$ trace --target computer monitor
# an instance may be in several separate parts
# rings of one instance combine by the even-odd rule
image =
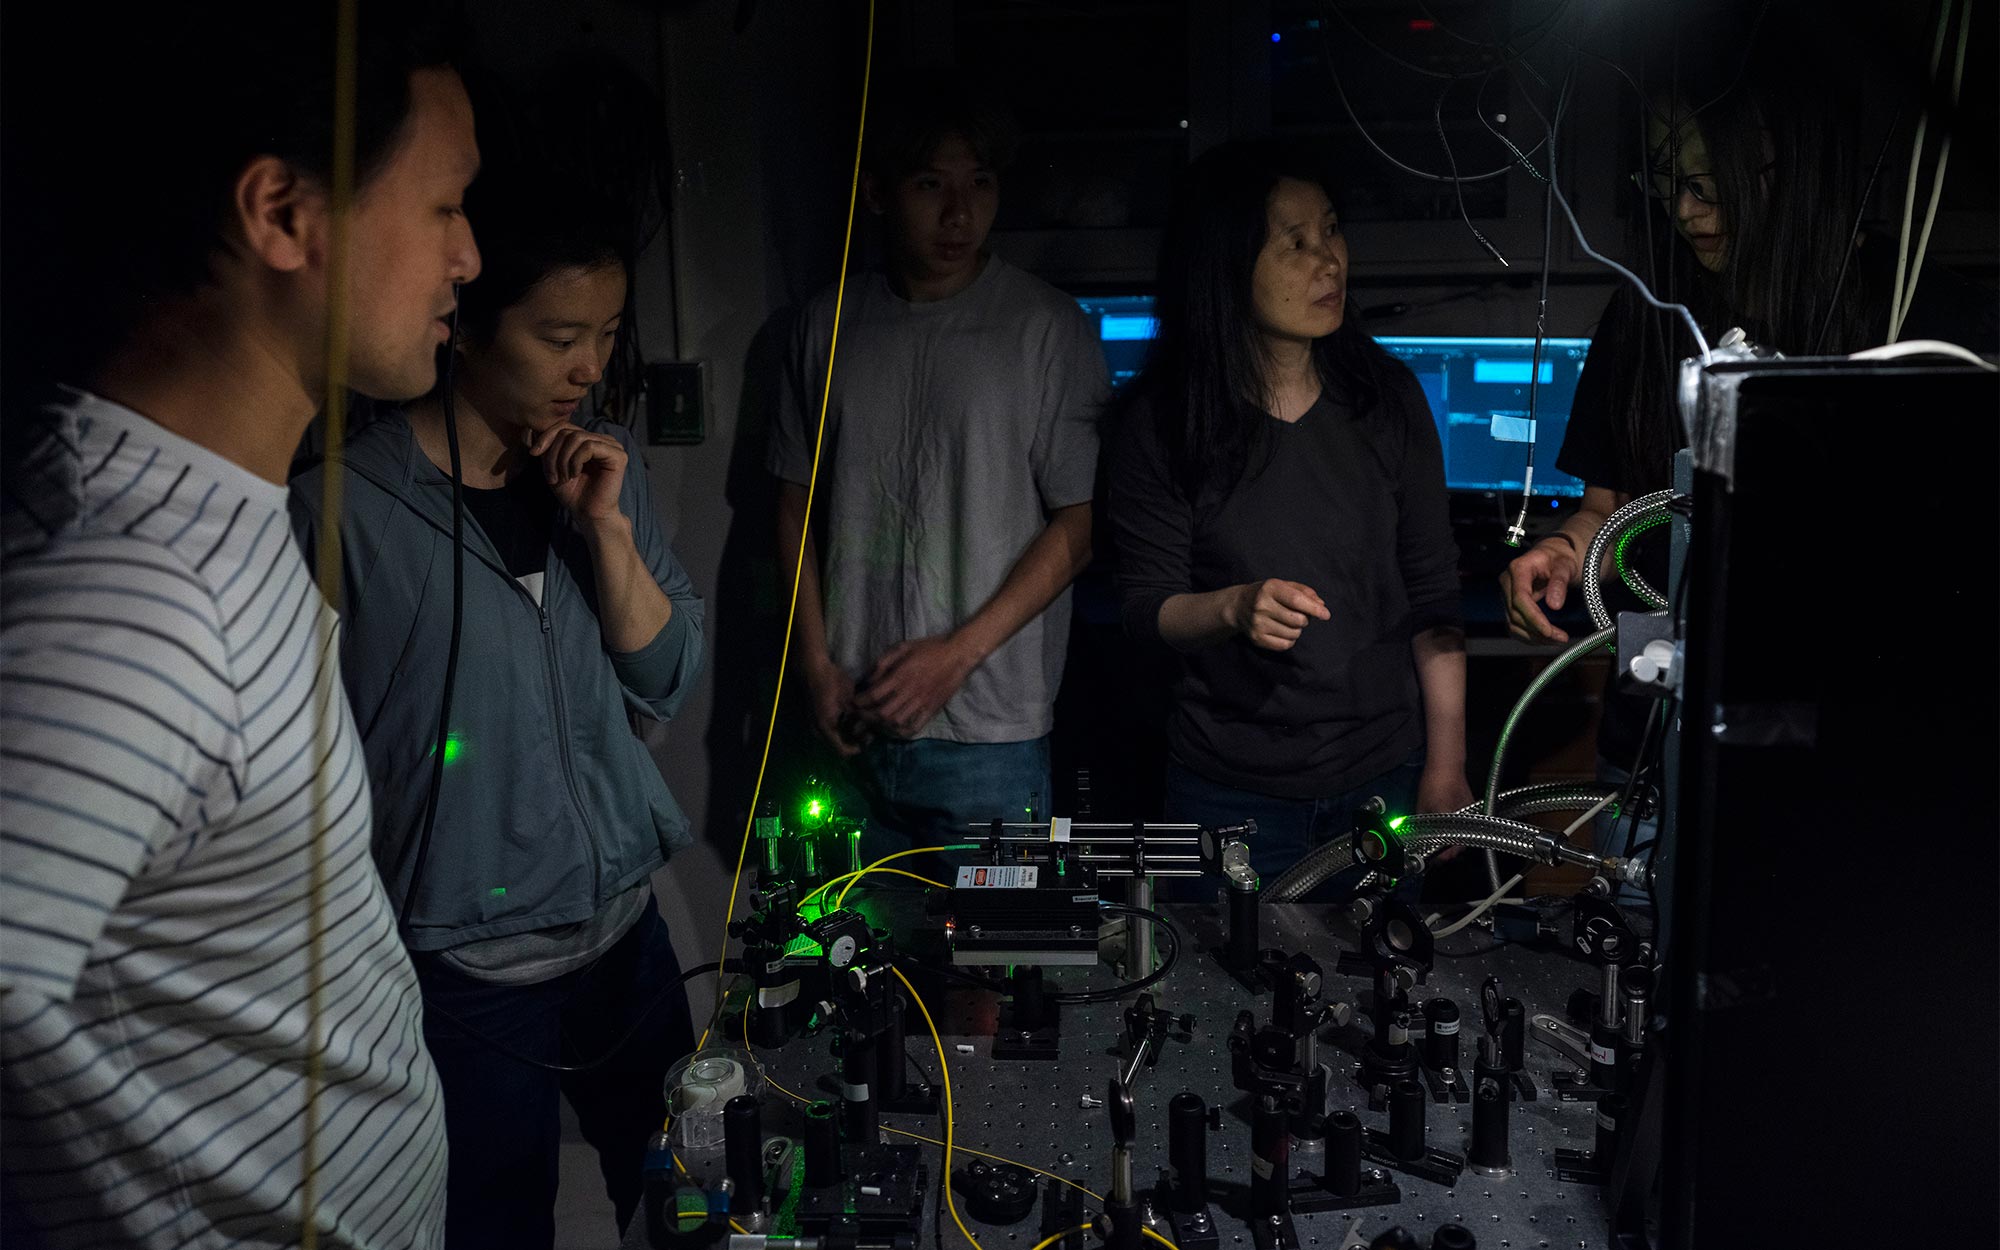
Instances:
[[[1530,422],[1528,396],[1536,343],[1532,338],[1486,337],[1377,336],[1377,343],[1411,369],[1429,402],[1443,447],[1447,485],[1453,491],[1517,492],[1523,489],[1530,442],[1533,446],[1534,486],[1537,496],[1581,497],[1585,484],[1555,468],[1576,386],[1590,343],[1584,338],[1543,338],[1534,419]]]
[[[1077,303],[1096,328],[1114,389],[1124,386],[1143,368],[1147,352],[1155,333],[1152,295],[1119,294],[1103,296],[1078,296]]]
[[[1376,342],[1412,369],[1426,397],[1443,446],[1447,487],[1460,492],[1519,492],[1523,487],[1530,440],[1534,444],[1535,490],[1540,497],[1581,497],[1584,483],[1555,469],[1577,381],[1590,343],[1584,338],[1544,338],[1533,422],[1528,419],[1528,380],[1533,369],[1534,339],[1525,337],[1379,336]],[[1114,388],[1127,384],[1141,369],[1156,326],[1150,294],[1078,295],[1077,304],[1094,323]]]

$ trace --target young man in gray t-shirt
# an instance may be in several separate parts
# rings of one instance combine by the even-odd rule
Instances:
[[[914,90],[879,127],[866,159],[862,192],[886,233],[887,268],[851,281],[842,304],[831,388],[826,373],[838,292],[827,289],[805,309],[785,378],[767,466],[780,479],[778,528],[782,569],[797,562],[823,394],[827,396],[811,531],[806,536],[793,657],[807,677],[817,731],[841,756],[853,759],[880,829],[920,843],[951,840],[970,822],[1045,807],[1050,791],[1047,740],[1069,634],[1068,585],[1088,563],[1099,410],[1107,394],[1105,367],[1090,324],[1068,296],[983,250],[998,204],[998,176],[1009,142],[1006,124],[951,85]]]

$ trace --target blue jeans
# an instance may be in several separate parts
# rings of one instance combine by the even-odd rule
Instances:
[[[863,863],[869,863],[895,850],[963,842],[969,824],[998,818],[1020,822],[1032,805],[1037,819],[1046,819],[1051,792],[1049,744],[1047,737],[1011,743],[962,743],[933,739],[875,741],[863,750],[855,770],[873,818],[863,840]]]
[[[1351,833],[1363,803],[1379,795],[1392,815],[1413,811],[1424,758],[1421,751],[1383,774],[1342,794],[1310,799],[1281,798],[1217,783],[1171,760],[1168,764],[1163,815],[1169,822],[1191,822],[1210,827],[1256,821],[1256,833],[1250,840],[1251,864],[1267,885],[1316,847]],[[1344,900],[1362,873],[1352,869],[1319,886],[1306,897],[1315,902]],[[1214,883],[1205,881],[1197,890],[1174,889],[1175,899],[1209,899]]]
[[[425,1003],[424,1032],[443,1090],[448,1149],[446,1250],[553,1246],[561,1123],[558,1097],[568,1097],[585,1138],[597,1151],[608,1194],[616,1208],[617,1230],[606,1230],[607,1242],[626,1226],[642,1198],[644,1149],[665,1118],[664,1077],[672,1063],[693,1050],[694,1040],[679,966],[655,902],[649,899],[637,923],[595,963],[540,984],[504,986],[476,981],[449,968],[434,953],[413,955]],[[524,1062],[499,1046],[548,1064],[584,1064],[604,1056],[629,1029],[633,1035],[603,1063],[587,1071],[559,1073]]]

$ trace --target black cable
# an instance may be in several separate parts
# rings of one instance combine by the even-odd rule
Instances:
[[[1640,750],[1635,758],[1633,768],[1621,793],[1620,804],[1607,831],[1606,847],[1600,848],[1601,853],[1610,854],[1610,846],[1616,844],[1619,826],[1631,810],[1631,797],[1635,792],[1642,772],[1650,769],[1649,753],[1654,729],[1670,724],[1677,707],[1677,700],[1671,697],[1664,701],[1658,715],[1648,717],[1642,735]],[[1645,889],[1649,903],[1656,917],[1660,914],[1651,862],[1647,866]],[[1653,838],[1640,840],[1626,850],[1625,859],[1634,858],[1641,850],[1650,850],[1658,839],[1656,834]],[[1631,822],[1635,831],[1639,822],[1635,815]]]
[[[1440,175],[1409,166],[1392,155],[1377,142],[1361,122],[1346,94],[1335,64],[1325,23],[1321,27],[1321,51],[1337,97],[1358,134],[1378,155],[1403,172],[1429,181],[1458,183],[1484,181],[1507,174],[1513,169],[1512,163],[1475,175]],[[1468,75],[1444,75],[1444,77],[1472,77]],[[1539,151],[1540,143],[1528,152]],[[1325,6],[1337,10],[1337,5]]]
[[[1430,69],[1396,55],[1371,39],[1343,10],[1343,0],[1332,0],[1319,6],[1329,12],[1351,31],[1356,40],[1386,60],[1412,73],[1438,79],[1467,80],[1484,71],[1453,72]],[[1493,51],[1506,53],[1500,64],[1519,61],[1544,38],[1556,19],[1569,7],[1570,0],[1565,0],[1541,24],[1540,29],[1523,32],[1535,36],[1534,41],[1519,49],[1513,49],[1503,45],[1474,45]],[[1476,42],[1452,35],[1468,43]]]
[[[411,879],[403,900],[398,926],[407,931],[425,868],[439,804],[443,775],[449,750],[449,721],[462,634],[464,541],[463,532],[462,464],[455,417],[453,374],[458,324],[457,288],[442,373],[441,399],[451,470],[453,562],[451,631],[439,707],[437,736],[433,746],[434,759]]]
[[[1132,982],[1097,991],[1052,992],[1045,995],[1048,1000],[1063,1003],[1096,1003],[1113,1001],[1148,988],[1165,978],[1176,964],[1181,948],[1180,938],[1172,922],[1159,912],[1112,901],[1099,901],[1100,910],[1152,921],[1160,926],[1168,937],[1169,949],[1160,967],[1151,974]]]
[[[1527,172],[1538,181],[1545,183],[1549,182],[1549,176],[1544,175],[1511,140],[1488,120],[1483,105],[1483,95],[1492,73],[1497,71],[1490,71],[1487,77],[1483,78],[1475,94],[1472,111],[1475,118],[1491,134],[1512,153]],[[1551,175],[1553,171],[1553,152],[1551,158]],[[1558,120],[1560,120],[1560,109],[1558,109]]]
[[[1740,40],[1744,50],[1736,72],[1729,84],[1691,111],[1682,121],[1684,125],[1692,122],[1708,109],[1732,94],[1741,83],[1753,58],[1757,54],[1756,39],[1770,7],[1771,0],[1762,0],[1758,12],[1748,32]],[[1678,73],[1675,77],[1675,89],[1678,93]]]
[[[1861,196],[1854,225],[1848,233],[1848,243],[1825,312],[1807,354],[1817,356],[1838,307],[1838,300],[1854,254],[1861,225],[1866,217],[1871,197],[1887,153],[1892,145],[1900,124],[1903,105],[1899,102],[1886,135]]]
[[[1571,77],[1565,77],[1564,97],[1558,99],[1546,136],[1549,150],[1550,177],[1544,180],[1544,237],[1539,279],[1539,295],[1528,391],[1529,438],[1524,474],[1523,496],[1519,514],[1505,535],[1510,546],[1519,545],[1526,537],[1527,512],[1531,501],[1532,478],[1538,441],[1538,404],[1539,378],[1546,337],[1546,307],[1552,261],[1554,177],[1556,173],[1557,130],[1563,119]],[[1534,166],[1523,157],[1522,163],[1532,174]]]
[[[1579,248],[1592,260],[1610,269],[1629,283],[1645,303],[1658,310],[1678,313],[1692,335],[1704,361],[1708,360],[1709,352],[1707,341],[1692,313],[1685,305],[1661,300],[1637,274],[1598,251],[1591,245],[1566,196],[1561,193],[1557,180],[1551,179],[1550,185]],[[1558,102],[1566,100],[1575,72],[1575,61],[1573,57]],[[1540,120],[1553,131],[1553,126],[1524,90],[1523,99]]]
[[[1647,768],[1655,731],[1660,719],[1659,715],[1648,714],[1643,727],[1639,745],[1630,771],[1624,785],[1620,791],[1611,827],[1607,832],[1615,835],[1618,824],[1625,816],[1630,807],[1642,773]],[[1608,845],[1598,850],[1600,854],[1613,854],[1612,848]]]
[[[923,963],[906,953],[899,952],[895,958],[896,962],[914,971],[930,973],[947,979],[960,982],[988,992],[1003,993],[1006,989],[1001,982],[993,978],[962,972],[953,967]]]
[[[1438,95],[1434,110],[1434,120],[1440,142],[1446,156],[1457,206],[1463,221],[1477,242],[1504,267],[1510,267],[1508,261],[1473,223],[1463,197],[1462,181],[1459,177],[1454,153],[1451,147],[1442,120],[1443,105],[1449,93],[1450,83]]]
[[[447,1010],[427,999],[424,1005],[425,1012],[440,1015],[482,1044],[522,1063],[545,1070],[566,1073],[589,1071],[601,1066],[614,1057],[635,1035],[648,1016],[673,992],[677,991],[689,980],[697,976],[712,973],[741,972],[747,968],[740,960],[730,960],[723,964],[709,963],[686,969],[672,982],[662,987],[638,1014],[625,1032],[600,1055],[586,1062],[575,1064],[550,1063],[524,1054],[510,1046],[473,1028]]]

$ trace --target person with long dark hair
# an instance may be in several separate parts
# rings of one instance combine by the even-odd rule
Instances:
[[[1167,818],[1217,824],[1256,819],[1251,865],[1266,876],[1280,872],[1321,841],[1349,832],[1358,806],[1379,795],[1394,813],[1451,809],[1471,801],[1464,758],[1465,672],[1455,545],[1449,531],[1440,441],[1416,379],[1360,330],[1347,304],[1348,248],[1323,180],[1288,150],[1264,141],[1237,141],[1209,152],[1190,166],[1161,257],[1157,336],[1146,367],[1127,394],[1111,472],[1109,518],[1115,535],[1125,627],[1138,638],[1162,641],[1180,654],[1169,731]]]
[[[1665,230],[1647,213],[1637,217],[1650,285],[1660,298],[1685,304],[1710,341],[1739,326],[1753,344],[1789,355],[1842,355],[1886,341],[1896,243],[1859,230],[1870,174],[1857,146],[1864,96],[1831,57],[1795,47],[1793,26],[1772,16],[1760,29],[1784,32],[1784,41],[1724,36],[1702,51],[1689,33],[1673,77],[1646,96],[1646,165],[1632,180],[1668,218]],[[1556,530],[1513,561],[1501,577],[1510,631],[1524,641],[1568,643],[1571,635],[1548,617],[1568,601],[1585,553],[1610,514],[1632,498],[1671,486],[1673,457],[1686,441],[1676,402],[1677,362],[1698,353],[1693,337],[1677,315],[1649,307],[1630,286],[1619,288],[1601,317],[1578,385],[1558,468],[1587,483],[1581,507]],[[1903,339],[1941,338],[1989,351],[1996,336],[1992,296],[1979,297],[1961,277],[1932,269],[1902,330]],[[1598,740],[1600,777],[1623,782],[1639,760],[1653,701],[1607,690]],[[1666,586],[1665,531],[1641,538],[1632,558],[1654,586]],[[1645,841],[1648,833],[1634,824],[1626,843]]]
[[[425,1043],[439,1070],[448,1143],[446,1246],[552,1246],[563,1099],[598,1158],[621,1229],[640,1203],[645,1146],[663,1121],[665,1071],[695,1045],[679,968],[651,877],[692,836],[632,718],[666,721],[684,704],[702,664],[703,604],[667,542],[634,434],[592,403],[627,324],[632,238],[625,215],[577,190],[546,190],[547,156],[493,142],[466,211],[484,224],[485,272],[462,292],[446,388],[380,415],[345,439],[342,672],[361,732],[375,808],[375,856],[422,986]],[[294,477],[295,521],[308,535],[317,523],[323,469]],[[440,710],[454,650],[447,739],[438,758]],[[442,767],[434,812],[426,803]]]
[[[1669,215],[1668,230],[1656,231],[1645,220],[1652,286],[1661,298],[1686,304],[1710,340],[1739,325],[1753,343],[1789,354],[1846,353],[1882,339],[1876,248],[1854,257],[1860,184],[1853,119],[1837,94],[1818,90],[1801,99],[1784,80],[1767,77],[1708,94],[1697,80],[1648,102],[1646,166],[1632,181]],[[1503,576],[1511,631],[1525,640],[1567,642],[1568,634],[1548,620],[1540,604],[1560,609],[1580,571],[1581,555],[1611,512],[1633,497],[1670,486],[1672,457],[1685,442],[1675,404],[1678,360],[1698,354],[1692,336],[1678,316],[1651,308],[1629,287],[1619,288],[1600,321],[1579,383],[1558,467],[1588,484],[1582,506],[1560,528],[1514,561]]]

